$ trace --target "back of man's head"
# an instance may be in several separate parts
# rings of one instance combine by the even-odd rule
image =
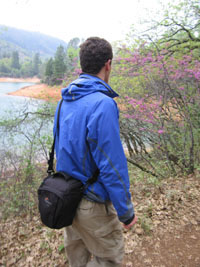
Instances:
[[[82,70],[84,73],[93,74],[98,74],[102,68],[109,59],[112,60],[113,57],[112,48],[109,42],[104,39],[97,37],[90,37],[92,38],[88,38],[85,42],[81,44],[80,49],[80,62]]]

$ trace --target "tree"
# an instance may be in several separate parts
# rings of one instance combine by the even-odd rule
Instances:
[[[200,163],[200,154],[198,149],[200,140],[199,121],[200,114],[199,110],[200,100],[199,81],[200,83],[200,62],[199,58],[200,38],[200,7],[197,0],[182,0],[176,5],[171,5],[165,10],[164,17],[158,21],[152,21],[151,28],[149,28],[137,39],[129,40],[129,47],[122,46],[118,53],[118,58],[113,63],[113,76],[111,82],[113,89],[120,90],[120,96],[121,94],[120,105],[123,114],[120,119],[122,138],[127,147],[129,154],[128,161],[141,169],[155,176],[161,176],[176,175],[180,173],[193,173]]]
[[[66,69],[66,66],[64,61],[65,59],[65,53],[64,48],[61,44],[57,49],[54,60],[53,65],[53,79],[55,84],[58,84],[62,83]]]
[[[34,76],[33,68],[33,64],[32,60],[27,60],[29,61],[26,61],[22,64],[21,69],[21,75],[24,77],[30,77]]]
[[[53,70],[53,65],[54,63],[52,58],[51,58],[47,61],[45,69],[45,80],[49,85],[52,84]]]
[[[10,116],[1,117],[0,122],[1,143],[0,158],[0,167],[1,179],[0,184],[1,192],[1,202],[4,206],[2,215],[6,215],[14,213],[20,214],[21,213],[27,213],[29,210],[33,212],[33,206],[35,206],[37,196],[35,188],[38,188],[40,183],[40,178],[43,172],[45,172],[43,163],[47,161],[48,157],[48,152],[52,143],[52,137],[51,132],[56,105],[48,102],[40,103],[31,100],[31,102],[27,102],[17,110]],[[2,195],[4,188],[6,193]],[[11,180],[12,180],[12,183],[6,183]],[[14,179],[7,179],[11,177]]]
[[[200,97],[199,85],[200,77],[200,61],[196,59],[195,55],[192,51],[186,55],[180,50],[178,56],[174,54],[173,55],[163,56],[167,49],[159,50],[150,43],[146,43],[137,48],[123,48],[119,58],[115,60],[113,67],[113,75],[111,83],[114,90],[116,86],[121,96],[119,103],[123,113],[120,119],[121,123],[121,132],[123,141],[126,145],[130,156],[129,161],[136,166],[143,170],[156,176],[160,176],[175,175],[179,173],[193,173],[195,169],[200,163],[199,142],[200,142],[199,121],[200,111],[199,113]],[[123,88],[119,91],[119,87]]]
[[[171,55],[178,52],[188,54],[191,50],[195,52],[197,57],[199,57],[200,41],[200,8],[198,0],[180,0],[178,4],[169,4],[166,10],[164,10],[164,14],[163,19],[160,19],[157,21],[152,22],[150,30],[145,31],[143,38],[146,38],[148,42],[154,41],[163,53],[165,55]],[[162,49],[166,47],[166,50]]]
[[[19,58],[19,56],[18,51],[14,51],[12,54],[12,58],[11,67],[16,69],[20,69]]]
[[[76,48],[74,49],[78,49],[78,46],[80,42],[80,39],[78,37],[74,37],[76,38],[71,39],[68,44],[68,48],[71,47]]]
[[[37,53],[34,55],[33,62],[33,75],[38,75],[39,73],[39,67],[41,63],[40,57],[39,53]]]
[[[68,45],[66,53],[66,64],[67,72],[71,72],[74,71],[78,64],[79,47],[78,46],[80,42],[80,40],[77,36],[76,38],[71,39]]]
[[[4,62],[0,62],[0,76],[7,76],[9,74],[10,70],[5,64]]]

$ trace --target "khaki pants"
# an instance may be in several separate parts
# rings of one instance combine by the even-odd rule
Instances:
[[[89,201],[85,199],[82,199],[75,218],[74,219],[72,226],[66,227],[64,230],[64,240],[65,248],[69,262],[71,267],[99,267],[97,266],[106,267],[120,267],[123,259],[124,248],[122,228],[121,224],[118,219],[116,212],[112,204],[108,204],[108,213],[106,210],[105,205]]]

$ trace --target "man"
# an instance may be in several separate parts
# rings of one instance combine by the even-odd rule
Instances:
[[[98,168],[100,173],[96,182],[88,187],[78,209],[72,225],[64,229],[64,241],[68,259],[71,267],[79,267],[88,266],[92,267],[105,266],[121,266],[123,258],[123,239],[122,228],[120,222],[122,222],[125,228],[129,229],[137,220],[131,200],[129,189],[129,180],[126,160],[120,139],[117,106],[113,98],[118,96],[111,88],[108,84],[111,68],[111,63],[113,56],[111,45],[105,40],[97,37],[88,38],[81,46],[80,51],[80,61],[82,73],[78,79],[74,81],[66,88],[62,89],[62,95],[63,101],[60,114],[60,130],[59,137],[56,141],[57,171],[63,171],[80,180],[85,184],[88,178],[92,176]],[[56,123],[57,111],[55,117],[54,132],[56,129]]]

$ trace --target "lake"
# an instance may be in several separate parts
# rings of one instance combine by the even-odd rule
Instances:
[[[35,84],[33,83],[18,83],[4,82],[0,82],[0,118],[5,117],[7,118],[13,114],[13,116],[15,112],[22,109],[24,105],[30,102],[30,98],[17,96],[7,95],[7,93],[10,93],[18,90],[24,87],[29,86]],[[11,110],[11,114],[10,112]]]
[[[16,82],[0,82],[0,92],[1,94],[5,94],[16,91],[24,87],[29,86],[34,84],[35,83],[31,83],[25,82],[26,83]]]
[[[42,100],[34,99],[28,97],[16,96],[8,95],[7,93],[13,92],[27,86],[33,85],[35,83],[18,83],[4,82],[0,82],[0,121],[5,120],[12,119],[17,117],[24,112],[31,111],[31,112],[35,111],[47,101]],[[16,129],[12,129],[9,133],[5,133],[1,128],[0,138],[0,146],[4,148],[10,145],[10,141],[8,142],[10,135],[14,135],[12,146],[17,145],[18,147],[26,142],[30,136],[34,134],[35,131],[37,131],[39,123],[41,123],[40,119],[36,120],[28,124],[27,122],[23,127],[23,131],[26,135],[26,139],[24,134],[19,134],[19,128],[17,132]],[[52,122],[50,122],[45,125],[46,126],[41,128],[41,132],[47,131],[52,133]]]

